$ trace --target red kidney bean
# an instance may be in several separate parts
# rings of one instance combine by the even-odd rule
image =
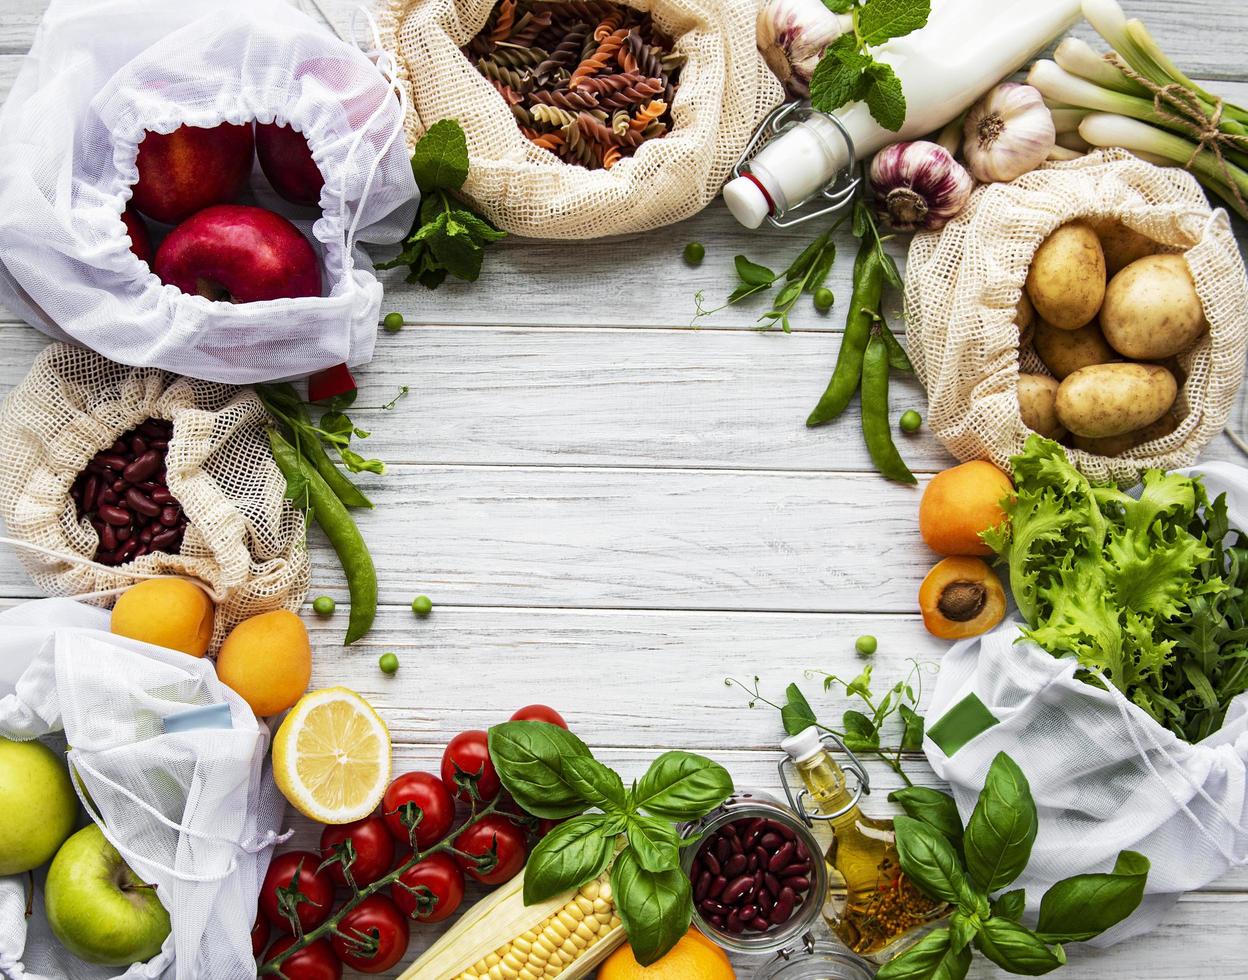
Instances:
[[[735,934],[739,934],[743,932],[745,927],[738,912],[735,910],[729,913],[726,923],[726,927],[728,931]]]
[[[117,532],[111,525],[105,524],[99,532],[101,547],[110,552],[116,550],[118,542]]]
[[[743,875],[730,882],[724,890],[721,899],[724,904],[730,906],[736,905],[743,899],[751,895],[755,889],[755,883],[753,877],[749,875]]]
[[[135,457],[139,457],[145,454],[149,448],[146,440],[140,434],[136,434],[129,440],[129,450]]]
[[[782,868],[777,872],[781,878],[797,875],[806,875],[810,870],[811,866],[809,861],[801,861]]]
[[[164,505],[169,504],[177,504],[172,494],[165,488],[158,487],[147,491],[154,502]],[[147,489],[148,484],[145,484],[143,489]]]
[[[721,903],[709,899],[704,901],[700,904],[700,908],[704,913],[714,915],[727,915],[730,910]]]
[[[781,846],[782,838],[773,831],[769,830],[759,839],[759,846],[771,852],[773,852]]]
[[[747,860],[745,856],[741,854],[734,854],[722,865],[722,873],[730,878],[734,878],[745,872],[747,865]]]
[[[774,903],[773,897],[765,888],[756,894],[755,899],[762,913],[765,914],[769,913]]]
[[[716,928],[721,930],[725,929],[726,921],[725,917],[718,915],[712,915],[708,921]]]
[[[94,511],[99,490],[99,479],[97,475],[92,474],[87,477],[82,492],[82,512],[89,513]]]
[[[147,498],[137,487],[131,487],[125,491],[125,497],[131,508],[139,513],[148,517],[158,517],[162,515],[162,507]]]
[[[790,905],[795,904],[797,896],[793,888],[787,886],[782,888],[778,896],[776,896],[776,904],[790,903]]]
[[[167,505],[160,510],[159,515],[160,523],[168,527],[176,526],[179,522],[181,517],[181,513],[178,507],[171,505]]]
[[[705,899],[709,891],[713,876],[709,871],[702,871],[698,878],[693,893],[694,901],[700,903]]]
[[[127,541],[130,537],[132,533],[130,527],[121,527],[116,529],[115,534],[116,540],[122,542]]]
[[[153,550],[163,551],[174,545],[183,535],[183,528],[171,528],[152,536],[150,540],[150,544]]]
[[[773,896],[778,895],[782,886],[779,879],[773,874],[769,872],[764,875],[765,886],[767,890]]]
[[[717,877],[713,880],[708,894],[711,899],[717,899],[721,897],[727,885],[728,881],[723,875]]]
[[[771,924],[778,925],[785,923],[792,917],[794,909],[793,903],[782,900],[777,901],[768,917]]]
[[[775,873],[786,867],[791,863],[795,853],[795,847],[793,842],[786,842],[775,854],[771,856],[766,869]]]
[[[124,470],[127,466],[129,461],[119,453],[124,452],[124,448],[116,453],[108,453],[102,454],[96,457],[102,466],[107,470],[119,472]]]
[[[797,834],[791,828],[777,822],[773,822],[769,825],[773,831],[779,834],[786,840],[795,840]]]
[[[758,860],[757,867],[767,869],[773,853],[776,853],[758,845],[754,850],[754,854]]]
[[[97,513],[99,507],[106,504],[111,505],[116,505],[119,501],[118,495],[112,491],[111,487],[105,487],[100,491],[97,506]]]
[[[739,836],[728,839],[730,840],[730,852],[733,853],[740,854],[744,853],[745,846],[741,838]]]
[[[706,868],[714,875],[722,874],[722,867],[720,862],[716,856],[708,849],[704,849],[701,853],[700,857],[704,861]]]
[[[758,913],[758,907],[752,904],[742,905],[739,911],[741,918],[747,922],[757,917]]]
[[[793,891],[798,893],[803,892],[809,889],[811,885],[810,878],[799,876],[784,878],[784,886]]]
[[[111,504],[102,504],[98,509],[98,514],[107,524],[115,526],[128,526],[131,522],[131,516],[129,512]]]
[[[806,846],[804,843],[795,840],[795,852],[798,859],[802,861],[806,861],[810,860],[810,855]]]
[[[720,833],[721,836],[734,837],[738,836],[738,831],[735,824],[730,823],[721,828]]]
[[[124,467],[123,474],[124,478],[132,483],[141,482],[148,479],[158,472],[162,463],[161,454],[155,450],[150,450]]]

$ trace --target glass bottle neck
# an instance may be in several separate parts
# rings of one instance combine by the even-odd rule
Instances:
[[[861,814],[857,805],[850,806],[853,796],[848,786],[845,773],[828,752],[824,751],[810,759],[794,764],[809,793],[816,809],[826,816],[842,811],[846,811],[832,822],[833,827],[852,822]]]

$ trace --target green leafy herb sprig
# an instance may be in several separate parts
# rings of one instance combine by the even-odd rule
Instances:
[[[566,730],[544,722],[523,721],[500,724],[489,731],[489,752],[501,782],[522,809],[539,818],[564,820],[534,847],[524,871],[524,903],[535,904],[593,880],[609,867],[616,906],[638,963],[649,965],[664,956],[689,929],[693,908],[691,883],[680,867],[680,850],[695,841],[683,840],[672,823],[699,819],[721,805],[733,791],[732,778],[724,768],[702,756],[673,750],[657,757],[643,777],[627,789],[618,773],[596,760],[584,742]]]
[[[796,683],[788,684],[784,704],[775,704],[760,693],[758,676],[754,677],[751,687],[734,678],[725,679],[725,685],[740,687],[750,695],[749,708],[761,702],[779,710],[786,735],[795,735],[812,726],[839,738],[851,752],[874,754],[909,786],[913,784],[901,765],[903,753],[921,750],[924,734],[924,718],[918,711],[922,696],[922,676],[931,667],[912,659],[909,673],[879,695],[872,691],[873,666],[867,666],[857,677],[847,680],[833,674],[822,674],[824,691],[842,690],[847,697],[859,700],[866,710],[848,709],[843,713],[841,729],[820,723],[808,700]],[[894,718],[900,722],[899,740],[895,748],[884,747],[883,734]]]
[[[932,789],[908,786],[889,795],[906,812],[894,821],[901,869],[921,892],[955,906],[948,925],[935,929],[909,950],[880,968],[876,980],[961,980],[968,975],[974,948],[1006,972],[1029,976],[1044,975],[1067,962],[1063,944],[1090,940],[1127,918],[1141,903],[1149,869],[1149,859],[1135,852],[1121,851],[1111,872],[1078,875],[1057,882],[1043,895],[1035,929],[1020,924],[1027,900],[1023,889],[1003,891],[1026,870],[1038,831],[1038,813],[1025,775],[1007,754],[995,757],[973,812],[964,828],[953,797]]]
[[[411,166],[423,197],[416,221],[402,251],[395,259],[379,264],[378,269],[411,267],[406,281],[435,289],[450,275],[472,283],[480,277],[486,246],[503,238],[505,234],[466,206],[454,195],[461,189],[469,174],[469,159],[465,134],[457,120],[442,120],[431,126],[415,147]]]
[[[906,119],[906,102],[900,80],[889,65],[876,60],[871,50],[891,39],[907,35],[925,26],[931,13],[931,0],[823,0],[835,13],[852,14],[853,30],[842,35],[829,45],[811,78],[810,91],[812,107],[829,114],[851,102],[863,101],[879,125],[893,132],[900,130]]]
[[[842,222],[838,220],[836,224],[804,249],[787,269],[780,274],[742,255],[735,256],[735,268],[739,282],[722,306],[711,309],[703,307],[704,295],[701,291],[695,297],[696,306],[695,321],[783,283],[768,308],[758,319],[767,328],[779,323],[785,333],[791,332],[790,315],[802,295],[813,295],[823,288],[835,260],[836,247],[831,237]]]

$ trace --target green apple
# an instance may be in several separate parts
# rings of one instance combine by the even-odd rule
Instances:
[[[126,864],[117,850],[110,844],[98,826],[94,824],[74,834],[57,853],[47,873],[44,898],[47,918],[54,935],[70,952],[88,962],[119,968],[150,959],[158,953],[171,930],[169,916],[152,885],[145,884]]]
[[[18,742],[0,737],[0,876],[22,873],[38,867],[50,860],[72,831],[77,817],[78,803],[66,766],[56,753],[39,741]]]

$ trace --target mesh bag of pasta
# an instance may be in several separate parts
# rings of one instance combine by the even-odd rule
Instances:
[[[1111,276],[1133,259],[1157,253],[1181,254],[1206,322],[1193,343],[1162,363],[1172,401],[1165,415],[1139,429],[1093,438],[1089,432],[1044,432],[1074,443],[1068,454],[1076,467],[1091,478],[1133,485],[1148,468],[1174,469],[1194,463],[1201,449],[1226,425],[1243,377],[1248,336],[1248,282],[1227,212],[1211,208],[1191,173],[1149,164],[1121,150],[1107,150],[1067,163],[1049,164],[1010,183],[987,184],[976,190],[965,209],[939,231],[916,235],[907,259],[905,296],[906,334],[912,360],[929,396],[929,419],[934,433],[960,459],[987,458],[1002,466],[1022,450],[1030,431],[1020,411],[1020,384],[1049,386],[1078,372],[1124,358],[1108,344],[1096,318],[1079,329],[1058,329],[1035,316],[1034,329],[1019,331],[1025,285],[1039,246],[1057,229],[1075,221],[1089,226],[1106,246],[1104,271]]]
[[[783,97],[782,88],[756,48],[756,3],[736,0],[382,0],[380,16],[382,43],[396,58],[400,83],[409,93],[407,138],[413,145],[430,125],[442,119],[457,119],[467,134],[471,166],[464,192],[504,231],[533,237],[581,239],[650,230],[696,214],[715,197],[757,125]]]
[[[142,578],[166,575],[190,576],[202,583],[218,605],[211,648],[215,650],[231,629],[247,617],[280,608],[298,610],[308,590],[309,568],[302,517],[285,497],[286,484],[268,450],[266,411],[252,391],[177,376],[152,368],[127,368],[81,348],[53,343],[36,360],[30,372],[0,406],[0,515],[28,573],[44,594],[66,596],[99,595],[99,601]]]

